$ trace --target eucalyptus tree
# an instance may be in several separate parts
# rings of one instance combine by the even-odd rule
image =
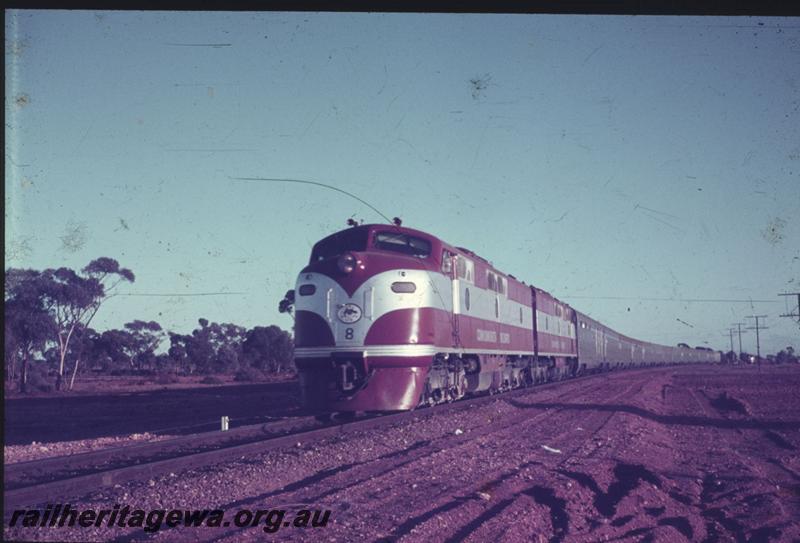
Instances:
[[[65,363],[72,338],[78,328],[87,328],[104,302],[116,295],[114,291],[122,281],[133,282],[135,277],[132,271],[126,268],[121,268],[116,260],[105,256],[92,261],[78,273],[68,268],[48,269],[43,271],[40,292],[45,309],[52,314],[56,324],[56,337],[59,355],[56,389],[60,390],[63,384]]]
[[[266,326],[256,326],[248,331],[243,346],[243,354],[249,365],[261,370],[277,373],[290,366],[293,356],[293,341],[289,333],[274,325]]]
[[[11,269],[6,270],[4,300],[4,349],[7,376],[13,379],[16,375],[16,367],[20,361],[19,386],[21,392],[27,392],[28,374],[29,364],[36,352],[43,353],[56,330],[55,320],[46,307],[41,294],[43,281],[41,272],[35,270]]]

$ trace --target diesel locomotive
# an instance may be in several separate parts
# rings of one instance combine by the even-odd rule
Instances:
[[[399,225],[370,224],[353,226],[322,239],[313,246],[308,265],[299,274],[295,290],[295,364],[299,374],[304,407],[319,413],[410,410],[422,405],[433,405],[482,392],[494,393],[523,386],[568,378],[582,373],[623,367],[719,361],[719,352],[658,345],[629,338],[583,314],[543,290],[495,269],[489,261],[462,247],[453,246],[429,234]]]

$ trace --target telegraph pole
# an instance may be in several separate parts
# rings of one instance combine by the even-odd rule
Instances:
[[[755,327],[751,327],[747,329],[756,329],[757,345],[757,356],[758,358],[759,372],[761,367],[760,347],[759,330],[762,329],[768,329],[763,326],[759,327],[759,319],[768,317],[765,315],[754,316],[749,316],[745,318],[750,318],[755,319]]]
[[[733,323],[732,326],[737,326],[738,328],[738,333],[739,353],[739,357],[741,360],[742,348],[742,339],[741,341],[742,331],[741,326],[745,324],[747,324],[746,323],[739,323]]]
[[[800,322],[800,292],[796,292],[794,293],[783,293],[778,296],[797,296],[798,304],[797,313],[789,312],[790,313],[780,315],[780,317],[797,318],[798,325]]]
[[[733,328],[729,328],[728,330],[728,334],[722,334],[725,336],[729,336],[730,340],[730,353],[734,353],[733,338],[733,333],[735,329]],[[731,364],[733,364],[733,361],[731,361]]]

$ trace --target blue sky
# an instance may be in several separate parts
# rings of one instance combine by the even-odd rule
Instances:
[[[111,256],[136,273],[137,281],[103,307],[94,325],[103,330],[135,319],[154,320],[175,331],[191,331],[199,317],[249,326],[274,323],[291,329],[291,317],[277,313],[277,303],[292,285],[315,240],[343,227],[348,217],[381,222],[371,209],[337,192],[298,184],[235,181],[235,177],[293,178],[328,183],[359,196],[390,216],[482,255],[502,270],[550,292],[623,333],[649,341],[729,348],[726,329],[749,314],[769,314],[761,345],[769,352],[790,344],[800,348],[797,324],[777,316],[788,309],[777,293],[800,290],[800,62],[800,20],[783,18],[507,15],[6,11],[6,267],[81,267],[98,256]],[[745,349],[755,351],[754,332],[743,337]],[[224,293],[216,296],[143,296],[139,295]],[[699,299],[756,301],[686,302]]]

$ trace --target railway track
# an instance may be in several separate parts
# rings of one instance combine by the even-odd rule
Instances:
[[[195,454],[220,448],[226,448],[251,442],[264,440],[306,430],[319,425],[310,417],[298,417],[292,419],[270,423],[241,426],[225,432],[218,431],[193,434],[159,441],[107,448],[78,454],[14,463],[5,466],[4,483],[6,491],[62,479],[66,479],[103,471],[108,471],[132,465],[151,462]]]
[[[366,417],[346,422],[319,423],[310,416],[268,424],[245,426],[224,432],[220,431],[184,436],[178,438],[67,456],[5,465],[4,516],[7,520],[13,510],[34,507],[69,499],[78,499],[99,490],[131,481],[147,479],[179,471],[199,468],[287,447],[310,443],[362,431],[401,423],[410,420],[468,409],[497,401],[503,401],[581,379],[591,379],[594,375],[585,375],[578,378],[517,389],[493,396],[480,396],[448,404],[412,411]]]

